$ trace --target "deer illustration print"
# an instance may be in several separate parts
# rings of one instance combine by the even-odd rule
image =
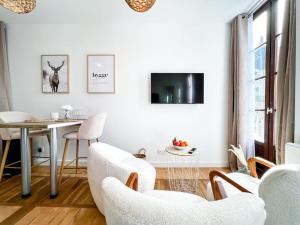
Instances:
[[[57,67],[52,66],[48,60],[47,63],[48,61],[48,65],[54,73],[53,74],[49,76],[49,81],[52,91],[52,92],[56,92],[58,91],[59,81],[59,76],[58,72],[60,71],[63,66],[65,61],[62,61],[62,62],[61,66]]]

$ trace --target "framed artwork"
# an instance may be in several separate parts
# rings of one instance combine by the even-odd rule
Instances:
[[[115,93],[115,55],[87,55],[87,89],[88,93]]]
[[[42,55],[41,58],[42,81],[42,92],[45,93],[69,93],[69,56],[67,55]]]

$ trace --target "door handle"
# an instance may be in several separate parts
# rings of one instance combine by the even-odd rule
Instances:
[[[271,108],[267,107],[266,114],[269,115],[267,114],[272,114],[273,112],[273,108]]]

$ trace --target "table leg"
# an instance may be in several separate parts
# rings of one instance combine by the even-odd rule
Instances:
[[[58,189],[57,164],[58,157],[57,154],[57,129],[55,128],[51,128],[51,132],[50,149],[50,158],[51,156],[50,165],[50,183],[51,189],[50,194],[50,198],[54,198],[57,197],[58,193]]]
[[[22,197],[25,198],[30,196],[31,194],[31,164],[29,148],[29,129],[27,128],[21,128],[21,159],[22,179]]]

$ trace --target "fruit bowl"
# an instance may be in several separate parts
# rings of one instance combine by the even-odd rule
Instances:
[[[188,148],[190,146],[179,146],[173,145],[173,148],[177,150],[184,150]]]
[[[177,140],[175,137],[172,142],[172,145],[174,149],[179,150],[184,150],[189,147],[189,145],[187,141],[181,140]]]

